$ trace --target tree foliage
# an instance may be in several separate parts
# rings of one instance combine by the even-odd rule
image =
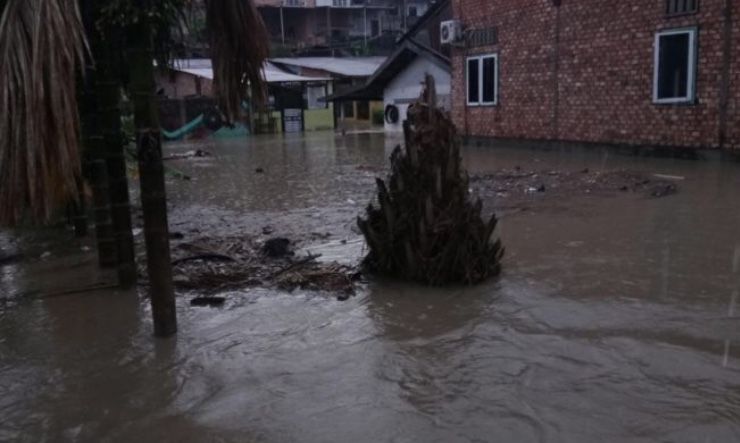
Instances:
[[[232,121],[239,114],[242,101],[247,99],[250,85],[255,98],[261,101],[264,97],[263,78],[263,65],[269,54],[269,39],[260,14],[253,2],[241,0],[206,0],[207,23],[214,74],[214,86],[221,102],[221,107],[228,120]]]
[[[77,0],[4,0],[0,19],[0,136],[0,224],[17,224],[24,215],[26,208],[30,208],[29,215],[38,220],[46,220],[64,199],[77,194],[80,167],[76,81],[85,57],[86,43]]]
[[[77,197],[80,177],[79,130],[76,82],[83,69],[86,53],[86,37],[79,7],[79,0],[0,0],[0,175],[0,224],[15,225],[27,214],[34,220],[47,221],[54,210],[67,200]],[[154,30],[155,53],[161,66],[167,65],[171,54],[181,41],[181,29],[186,17],[183,12],[195,8],[205,9],[215,77],[214,82],[225,114],[230,121],[238,114],[242,102],[248,95],[249,85],[262,96],[262,66],[268,54],[268,39],[264,24],[252,0],[108,0],[104,2],[90,2],[96,8],[97,38],[107,38],[120,55],[118,72],[125,73],[127,40],[125,31],[145,19]]]
[[[182,47],[183,33],[183,27],[186,23],[185,11],[193,7],[195,1],[188,0],[137,1],[133,0],[108,0],[102,8],[97,19],[97,25],[98,31],[103,38],[113,40],[113,45],[119,48],[121,55],[120,62],[125,65],[125,58],[124,49],[128,46],[125,37],[127,28],[136,24],[146,19],[153,30],[154,40],[153,39],[155,57],[160,67],[166,67],[174,54]]]

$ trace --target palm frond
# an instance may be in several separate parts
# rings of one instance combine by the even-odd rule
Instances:
[[[265,94],[264,81],[262,72],[264,63],[269,55],[269,38],[261,15],[251,0],[206,0],[206,23],[209,36],[214,74],[214,88],[219,98],[222,110],[228,120],[233,121],[238,115],[242,101],[247,99],[250,85],[254,101],[263,102]]]
[[[57,207],[67,199],[75,198],[80,170],[76,77],[85,55],[86,43],[77,0],[6,0],[0,19],[0,143],[0,224],[15,226],[25,214],[37,221],[46,221]]]

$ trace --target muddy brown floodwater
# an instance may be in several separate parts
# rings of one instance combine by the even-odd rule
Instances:
[[[89,273],[91,257],[69,238],[56,246],[3,234],[0,249],[27,254],[27,258],[0,266],[0,441],[521,442],[740,442],[740,197],[740,166],[729,163],[620,157],[601,149],[586,151],[468,148],[463,153],[471,173],[483,175],[518,166],[532,170],[589,171],[625,170],[681,177],[678,193],[657,199],[638,193],[532,193],[502,208],[501,234],[507,250],[502,277],[478,287],[437,289],[373,280],[345,303],[319,292],[251,288],[223,293],[227,303],[222,308],[194,308],[187,303],[194,293],[179,294],[180,333],[171,340],[153,340],[148,303],[142,296],[112,291],[44,298],[36,287],[65,285]],[[381,136],[316,133],[304,137],[258,138],[195,147],[211,150],[215,156],[171,162],[193,180],[169,180],[172,228],[187,240],[204,236],[272,233],[303,238],[301,246],[336,261],[356,262],[362,249],[353,221],[372,195],[373,175],[384,167],[392,143]],[[46,249],[79,251],[61,265],[37,257]],[[168,147],[174,154],[195,148],[192,144]]]

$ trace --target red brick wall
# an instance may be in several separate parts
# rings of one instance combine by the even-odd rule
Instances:
[[[453,58],[453,116],[462,133],[477,136],[696,147],[719,147],[720,82],[723,63],[722,44],[725,0],[701,0],[700,14],[666,19],[663,0],[562,0],[559,12],[551,0],[453,0],[454,14],[468,28],[497,26],[499,40],[496,46],[455,51]],[[655,33],[662,29],[698,26],[698,69],[696,87],[697,103],[693,105],[656,105],[652,103]],[[464,75],[465,55],[499,53],[499,104],[494,107],[467,107]],[[740,48],[740,5],[736,5],[734,13],[731,101],[728,130],[728,145],[740,147],[740,55],[736,55]]]
[[[730,0],[733,4],[732,8],[733,20],[734,25],[732,31],[732,57],[731,84],[730,89],[732,92],[729,105],[728,138],[728,144],[733,148],[740,149],[740,4],[735,0]]]

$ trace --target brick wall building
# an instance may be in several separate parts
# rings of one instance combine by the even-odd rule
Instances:
[[[471,136],[705,148],[740,148],[740,1],[729,0],[453,0],[454,17],[463,23],[465,39],[453,52],[453,116],[462,133]]]

